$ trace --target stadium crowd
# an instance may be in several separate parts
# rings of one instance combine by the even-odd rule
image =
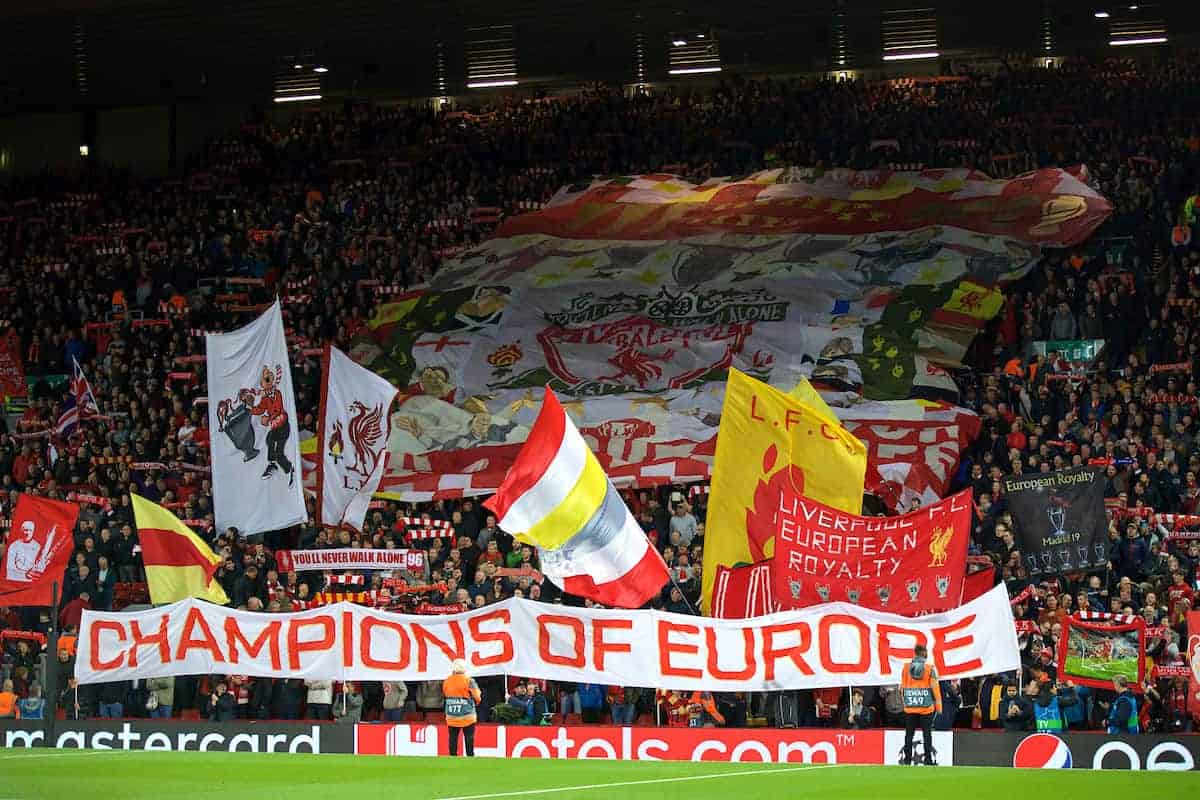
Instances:
[[[60,652],[47,654],[62,694],[47,701],[70,716],[396,720],[442,712],[441,681],[351,684],[217,675],[76,687],[72,676],[75,631],[83,608],[109,609],[146,598],[129,493],[169,505],[181,518],[203,521],[204,536],[225,559],[216,576],[236,607],[274,612],[303,607],[324,591],[391,591],[377,572],[360,586],[328,573],[279,573],[272,553],[279,547],[405,546],[403,518],[424,513],[452,522],[453,538],[430,543],[421,574],[403,576],[431,606],[477,606],[515,595],[574,604],[536,574],[500,578],[498,567],[537,567],[537,553],[514,542],[476,500],[375,507],[363,535],[306,525],[249,542],[235,530],[212,530],[211,484],[206,474],[207,424],[201,330],[232,329],[277,291],[285,296],[302,438],[313,433],[321,380],[316,348],[329,341],[346,351],[380,299],[375,287],[420,285],[449,257],[487,236],[497,217],[536,208],[559,187],[598,174],[651,172],[669,167],[703,178],[780,165],[973,167],[998,177],[1042,166],[1084,164],[1117,211],[1087,246],[1051,254],[1009,292],[1003,312],[974,346],[961,400],[984,417],[982,434],[964,456],[955,484],[973,488],[979,511],[971,553],[991,558],[1034,631],[1023,636],[1023,674],[945,683],[939,725],[1032,729],[1035,705],[1059,696],[1067,725],[1104,729],[1114,694],[1059,683],[1052,663],[1063,616],[1078,607],[1138,615],[1170,632],[1148,648],[1158,664],[1182,664],[1200,571],[1200,540],[1175,540],[1145,512],[1200,514],[1197,372],[1200,367],[1200,232],[1191,213],[1200,184],[1200,62],[1179,56],[1160,62],[1069,62],[1056,70],[1014,63],[993,74],[937,82],[727,81],[712,89],[668,89],[633,95],[598,87],[570,97],[515,100],[469,113],[366,104],[298,114],[284,125],[258,119],[212,144],[180,180],[150,180],[97,164],[25,177],[0,186],[0,316],[19,341],[31,387],[29,405],[11,425],[0,420],[0,516],[9,517],[19,492],[84,500],[73,563],[64,578]],[[480,679],[485,719],[536,724],[550,719],[736,726],[758,716],[776,725],[869,727],[901,720],[898,687],[817,690],[757,696],[660,693],[635,687],[557,684],[514,678]],[[1096,461],[1107,466],[1111,569],[1031,585],[1015,548],[999,477]],[[670,486],[627,493],[632,508],[678,578],[655,605],[687,614],[698,605],[706,496]],[[15,608],[5,612],[0,716],[51,714],[38,683],[40,638],[52,623],[48,609]],[[1190,730],[1186,678],[1148,679],[1142,729]],[[103,415],[63,438],[55,433],[73,358],[83,365]],[[1101,363],[1082,366],[1036,352],[1038,340],[1105,339]],[[133,470],[129,461],[166,463],[166,470]]]

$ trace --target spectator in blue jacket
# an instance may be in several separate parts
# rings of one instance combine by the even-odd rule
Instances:
[[[1137,698],[1129,687],[1127,678],[1122,675],[1118,675],[1113,678],[1113,683],[1117,696],[1109,706],[1108,716],[1106,722],[1108,734],[1139,733]]]
[[[579,684],[578,692],[582,718],[585,723],[591,723],[598,722],[604,705],[605,688],[602,684]]]

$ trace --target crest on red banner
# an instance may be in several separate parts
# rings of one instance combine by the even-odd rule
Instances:
[[[7,537],[3,563],[0,567],[0,606],[47,606],[53,603],[52,583],[61,580],[73,549],[73,529],[80,510],[77,505],[22,494],[19,498],[12,516],[12,525]]]
[[[799,608],[818,603],[845,601],[905,615],[940,612],[957,607],[962,601],[972,504],[966,491],[898,517],[866,517],[837,510],[805,497],[783,484],[773,505],[769,529],[775,542],[772,564],[776,596],[783,608]]]

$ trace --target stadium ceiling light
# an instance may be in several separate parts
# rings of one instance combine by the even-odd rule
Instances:
[[[1096,11],[1093,16],[1098,19],[1104,19],[1109,18],[1110,14],[1106,11]]]
[[[941,55],[936,51],[928,51],[926,52],[903,53],[893,54],[888,54],[883,56],[884,61],[919,60],[937,58]]]
[[[485,81],[468,83],[467,88],[474,89],[483,88],[506,87],[519,85],[517,80],[498,80],[496,81]]]
[[[1139,5],[1133,4],[1135,5],[1130,5],[1129,4],[1128,9],[1132,11],[1135,11],[1139,9]]]
[[[1147,37],[1116,40],[1118,39],[1110,40],[1110,46],[1123,46],[1149,44],[1155,44],[1166,43],[1168,40],[1166,36],[1155,36],[1153,37]]]
[[[722,72],[722,67],[718,66],[710,66],[708,67],[697,67],[687,68],[671,69],[667,72],[672,75],[681,75]]]
[[[304,94],[302,95],[278,96],[274,97],[274,102],[278,103],[306,101],[311,100],[318,100],[322,99],[322,94]]]
[[[326,67],[322,66],[317,66],[312,70],[316,73],[326,73],[330,70]]]
[[[687,41],[683,39],[674,39],[671,44],[676,47],[682,47],[687,45]]]

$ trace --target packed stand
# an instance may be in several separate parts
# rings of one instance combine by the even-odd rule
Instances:
[[[82,503],[73,563],[63,580],[59,651],[39,658],[52,620],[44,607],[6,610],[0,717],[44,714],[39,678],[56,669],[61,693],[49,703],[70,717],[172,716],[193,719],[437,719],[442,711],[441,681],[356,684],[214,675],[76,687],[73,677],[74,637],[83,608],[113,609],[147,600],[129,493],[161,503],[195,524],[224,560],[216,576],[236,607],[273,613],[308,607],[338,596],[409,611],[473,608],[513,596],[576,604],[539,577],[536,553],[501,530],[477,500],[423,504],[378,503],[362,535],[308,524],[254,541],[213,528],[202,332],[241,325],[276,291],[284,297],[302,439],[313,434],[320,388],[319,348],[329,341],[344,350],[388,294],[423,284],[444,260],[486,237],[500,218],[541,206],[558,187],[595,175],[673,170],[702,178],[789,164],[893,168],[971,166],[998,177],[1042,166],[1084,164],[1117,213],[1093,243],[1047,257],[1009,296],[994,329],[978,337],[962,401],[984,416],[983,432],[961,463],[956,484],[973,489],[978,509],[972,561],[994,563],[1032,631],[1024,636],[1022,674],[943,682],[944,709],[936,725],[1033,729],[1036,706],[1059,696],[1065,725],[1105,729],[1115,695],[1058,682],[1052,662],[1064,615],[1083,608],[1143,616],[1159,632],[1150,652],[1158,664],[1181,665],[1200,571],[1200,540],[1175,538],[1159,515],[1200,513],[1197,394],[1200,245],[1192,199],[1200,190],[1200,66],[1183,57],[1163,64],[1072,63],[1057,71],[1012,64],[997,74],[936,82],[729,81],[712,90],[661,91],[632,97],[607,89],[440,114],[423,107],[356,105],[347,112],[300,114],[286,126],[258,120],[213,143],[180,180],[147,180],[96,165],[68,174],[43,174],[6,185],[0,198],[0,299],[31,379],[29,404],[0,434],[0,516],[9,517],[19,491]],[[741,696],[511,679],[482,678],[484,719],[531,724],[565,721],[678,725],[879,726],[901,721],[898,687],[863,687]],[[1111,512],[1110,569],[1031,585],[1014,544],[999,477],[1093,463],[1106,465]],[[629,505],[666,560],[674,578],[654,606],[692,614],[699,601],[706,495],[675,486],[626,492]],[[406,547],[407,521],[424,516],[450,523],[453,536],[425,542],[425,565],[412,571],[358,575],[279,572],[272,552],[281,547]],[[1150,679],[1142,729],[1190,730],[1186,678]],[[84,366],[101,414],[63,437],[56,430],[73,359]],[[1037,353],[1035,341],[1105,339],[1101,363],[1084,365]]]

